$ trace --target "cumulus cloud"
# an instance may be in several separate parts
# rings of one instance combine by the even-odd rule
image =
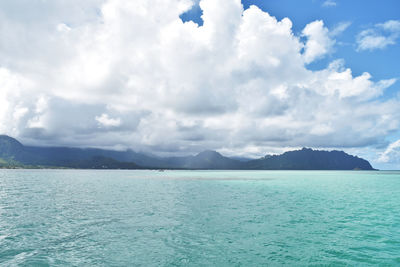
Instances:
[[[396,20],[390,20],[383,23],[377,24],[372,28],[367,29],[360,32],[357,36],[357,51],[371,50],[370,51],[378,49],[383,49],[390,45],[396,45],[397,40],[400,36],[400,21]]]
[[[261,155],[267,152],[303,146],[320,147],[359,147],[381,144],[386,135],[398,129],[400,106],[397,100],[384,101],[379,99],[385,89],[395,83],[394,79],[374,82],[369,72],[355,76],[342,60],[333,61],[328,67],[319,71],[312,71],[307,68],[308,64],[331,53],[335,43],[334,36],[321,21],[310,22],[299,36],[293,33],[291,20],[286,18],[279,20],[254,5],[244,11],[240,0],[202,0],[199,5],[203,12],[202,18],[204,22],[202,27],[191,21],[183,23],[179,16],[194,4],[187,0],[169,0],[128,1],[118,0],[74,2],[57,1],[29,3],[30,9],[25,9],[26,1],[16,0],[0,2],[0,98],[0,132],[14,136],[29,144],[110,147],[118,146],[162,154],[191,153],[206,149],[217,149],[228,154]],[[32,10],[32,13],[23,15],[14,10]]]
[[[329,34],[329,30],[325,27],[323,21],[320,20],[307,24],[302,33],[303,35],[307,37],[307,42],[305,43],[304,54],[305,63],[309,63],[326,55],[332,48],[335,42],[334,40],[330,38]]]

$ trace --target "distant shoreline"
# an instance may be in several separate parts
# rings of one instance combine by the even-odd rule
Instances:
[[[111,170],[136,171],[151,171],[162,172],[159,170],[166,171],[360,171],[364,172],[371,171],[400,171],[400,170],[382,170],[378,169],[368,170],[357,170],[335,169],[328,170],[326,169],[158,169],[150,168],[132,169],[110,168],[79,168],[57,167],[53,167],[48,167],[0,167],[0,170],[102,170],[106,171]]]

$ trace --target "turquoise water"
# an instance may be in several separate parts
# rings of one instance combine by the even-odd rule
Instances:
[[[287,171],[105,171],[64,170],[0,170],[0,266],[218,266],[303,265],[400,265],[400,172]]]

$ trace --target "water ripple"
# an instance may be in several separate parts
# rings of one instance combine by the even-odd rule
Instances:
[[[273,172],[167,171],[162,173],[153,171],[124,171],[16,170],[10,171],[0,170],[0,266],[7,266],[233,266],[288,265],[399,265],[400,227],[400,172]]]

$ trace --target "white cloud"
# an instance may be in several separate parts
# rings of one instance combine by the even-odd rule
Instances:
[[[343,33],[347,28],[351,26],[352,23],[347,21],[346,22],[342,22],[336,25],[330,32],[330,36],[333,37],[337,36]]]
[[[333,7],[337,6],[337,3],[333,0],[327,0],[323,2],[322,6],[325,7]]]
[[[377,24],[372,28],[361,31],[357,36],[357,50],[360,51],[368,50],[383,49],[390,45],[396,45],[397,40],[400,36],[400,21],[394,20],[390,20],[384,23]]]
[[[383,153],[382,152],[378,160],[378,161],[387,163],[389,162],[396,163],[400,163],[400,140],[397,140],[389,145]]]
[[[378,98],[386,88],[395,83],[394,79],[375,82],[367,72],[356,77],[343,61],[335,61],[322,71],[310,71],[306,65],[331,53],[335,43],[334,36],[321,21],[310,22],[299,37],[293,33],[291,20],[287,18],[280,20],[254,6],[244,11],[239,0],[204,0],[200,2],[204,23],[202,27],[192,22],[183,23],[179,18],[180,14],[191,7],[192,2],[184,0],[172,0],[124,1],[120,0],[90,1],[68,4],[64,1],[41,2],[39,11],[32,5],[30,14],[13,14],[11,10],[22,10],[27,1],[0,1],[0,39],[9,41],[0,43],[0,131],[18,138],[30,144],[53,145],[76,145],[106,147],[127,147],[159,153],[182,153],[197,152],[204,149],[216,149],[233,154],[258,154],[301,146],[324,147],[353,147],[370,146],[383,143],[386,135],[398,129],[400,106],[396,99],[385,101]],[[337,32],[347,28],[343,25]]]
[[[306,63],[310,63],[315,60],[321,58],[331,51],[335,42],[334,40],[330,38],[329,34],[329,30],[325,27],[323,21],[320,20],[307,24],[302,33],[303,35],[307,37],[307,41],[305,45],[304,58]]]
[[[395,32],[396,32],[400,31],[400,21],[396,20],[390,20],[383,23],[377,24],[376,26],[388,31]]]
[[[108,114],[104,114],[104,113],[100,115],[102,116],[96,116],[95,119],[99,124],[100,126],[107,127],[116,127],[121,125],[121,119],[119,118],[113,119],[115,118],[110,118]]]

